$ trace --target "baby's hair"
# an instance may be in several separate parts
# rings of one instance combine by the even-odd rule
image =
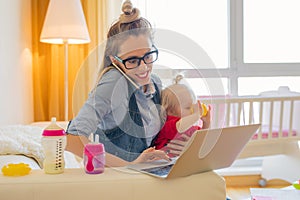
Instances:
[[[179,84],[184,86],[182,87],[185,87],[188,91],[189,89],[189,91],[193,96],[193,98],[197,98],[196,97],[192,89],[186,80],[185,81],[184,75],[180,74],[178,74],[174,79],[174,84]]]
[[[184,79],[184,77],[182,74],[178,74],[174,79],[173,84],[170,85],[162,90],[161,96],[162,102],[162,107],[164,112],[170,112],[173,110],[175,110],[178,105],[180,101],[180,100],[178,97],[178,92],[182,91],[183,90],[188,90],[194,100],[196,101],[196,96],[192,89],[189,86]]]
[[[185,77],[181,74],[179,74],[175,77],[174,82],[175,84],[179,84],[181,81],[182,83],[182,81],[184,78]]]

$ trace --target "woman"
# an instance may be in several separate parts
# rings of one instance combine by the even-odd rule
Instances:
[[[104,144],[106,152],[106,166],[123,166],[130,163],[145,162],[160,159],[164,159],[168,160],[169,158],[164,152],[153,148],[148,148],[162,126],[164,121],[160,118],[160,97],[161,83],[159,78],[151,73],[153,62],[157,61],[158,51],[153,42],[151,24],[144,18],[140,17],[138,9],[132,7],[131,1],[125,1],[122,8],[123,13],[115,24],[113,24],[108,33],[102,70],[100,72],[98,84],[92,92],[76,117],[70,123],[67,130],[67,150],[71,151],[77,155],[82,156],[84,144],[88,142],[88,138],[91,133],[99,134],[99,141]]]

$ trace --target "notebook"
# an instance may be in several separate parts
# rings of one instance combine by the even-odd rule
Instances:
[[[134,170],[160,178],[173,178],[185,176],[217,169],[229,167],[239,155],[245,146],[259,127],[261,124],[254,124],[250,125],[237,126],[214,129],[205,129],[196,131],[188,142],[185,148],[179,156],[171,159],[173,160],[169,162],[164,160],[160,160],[152,162],[129,165],[127,167]]]

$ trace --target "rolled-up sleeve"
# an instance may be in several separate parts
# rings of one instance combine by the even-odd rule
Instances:
[[[92,133],[95,133],[98,127],[101,129],[109,129],[115,127],[122,118],[122,113],[126,113],[128,102],[128,87],[126,79],[116,70],[112,69],[104,74],[97,86],[89,95],[89,97],[80,110],[77,116],[71,121],[67,130],[68,134],[77,135],[83,135],[87,137]],[[119,116],[114,116],[113,113],[119,113]],[[121,119],[115,119],[116,117]]]

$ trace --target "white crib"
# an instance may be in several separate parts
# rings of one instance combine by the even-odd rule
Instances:
[[[267,97],[262,96],[220,97],[200,98],[201,101],[211,106],[212,124],[212,128],[231,126],[256,123],[262,124],[261,126],[250,142],[246,146],[238,158],[256,157],[259,156],[264,156],[262,174],[262,178],[267,180],[274,179],[282,179],[291,182],[295,179],[298,180],[300,176],[300,155],[298,141],[300,141],[300,95],[295,96]]]

